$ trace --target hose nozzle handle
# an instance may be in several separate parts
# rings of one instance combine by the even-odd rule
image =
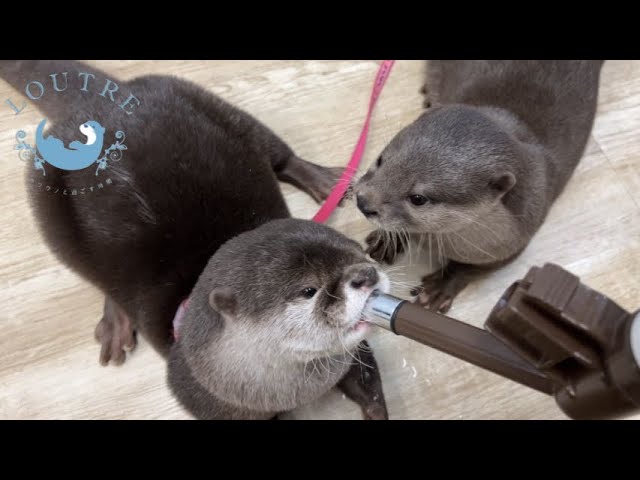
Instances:
[[[374,293],[370,299],[367,311],[367,320],[398,335],[403,336],[520,383],[547,394],[553,393],[553,384],[549,379],[498,339],[484,330],[446,316],[432,312],[402,299],[386,294]]]
[[[369,300],[366,316],[371,323],[547,394],[554,395],[559,407],[573,419],[614,418],[625,416],[640,411],[640,311],[633,315],[623,309],[607,297],[583,285],[578,278],[557,265],[545,264],[542,268],[532,267],[525,278],[513,284],[503,295],[492,311],[483,330],[387,294],[374,293]]]

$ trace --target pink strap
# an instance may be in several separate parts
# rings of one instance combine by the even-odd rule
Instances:
[[[324,203],[314,217],[313,221],[320,223],[326,222],[335,209],[342,198],[358,168],[364,152],[369,129],[370,122],[374,107],[395,62],[394,60],[385,60],[381,64],[374,84],[367,115],[360,137],[351,158],[340,179]],[[188,308],[189,296],[180,304],[173,321],[173,332],[174,340],[177,341],[179,337],[179,331],[185,311]]]
[[[179,337],[179,330],[182,324],[183,318],[188,307],[190,298],[189,296],[182,301],[177,310],[173,320],[173,324],[172,329],[174,341],[178,341]]]
[[[320,223],[326,222],[335,209],[342,198],[350,184],[353,177],[358,168],[364,152],[369,129],[370,122],[374,107],[394,64],[395,60],[386,60],[381,63],[373,88],[367,115],[364,125],[357,144],[351,158],[340,179],[324,203],[314,217],[313,221]]]

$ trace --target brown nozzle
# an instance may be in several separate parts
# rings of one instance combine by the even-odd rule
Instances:
[[[512,285],[494,308],[484,327],[554,382],[554,393],[557,403],[567,415],[574,419],[615,418],[632,414],[640,409],[640,368],[634,346],[638,341],[635,329],[640,328],[640,320],[623,309],[607,297],[583,285],[576,276],[556,265],[546,264],[543,268],[532,267],[524,279]]]
[[[616,418],[640,411],[640,311],[634,316],[603,295],[581,284],[577,277],[553,264],[546,264],[543,268],[533,267],[524,279],[512,284],[492,311],[483,330],[434,312],[389,295],[373,295],[369,307],[370,322],[542,392],[554,395],[559,406],[570,417],[575,419]]]

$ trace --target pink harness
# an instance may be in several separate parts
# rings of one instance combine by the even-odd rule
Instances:
[[[173,324],[172,333],[174,341],[178,341],[179,337],[178,333],[183,321],[184,316],[189,303],[189,296],[182,301],[177,310],[173,320]]]
[[[364,125],[357,143],[350,160],[343,173],[330,194],[313,218],[313,222],[322,223],[326,222],[337,207],[351,183],[352,179],[359,167],[364,152],[369,131],[370,123],[374,107],[395,62],[394,60],[384,60],[380,66],[373,87],[368,110]],[[173,322],[173,337],[176,342],[178,339],[178,331],[182,323],[190,298],[186,298],[180,305],[175,315]]]

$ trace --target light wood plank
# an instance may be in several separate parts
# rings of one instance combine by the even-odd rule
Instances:
[[[0,104],[1,217],[0,298],[0,418],[96,418],[189,419],[166,388],[164,363],[143,341],[124,366],[103,368],[98,365],[98,346],[93,339],[93,330],[101,313],[102,299],[98,291],[58,262],[41,241],[29,211],[22,179],[25,165],[16,159],[13,142],[16,129],[39,121],[39,114],[32,108],[20,115],[20,123],[4,104]],[[463,291],[450,314],[479,327],[505,288],[533,266],[552,260],[573,271],[592,287],[606,293],[628,309],[640,308],[640,134],[640,61],[605,63],[602,78],[599,112],[586,155],[540,231],[518,260]],[[286,140],[302,158],[334,167],[346,164],[359,134],[377,67],[376,61],[90,61],[116,77],[129,78],[148,73],[171,74],[192,80],[256,116]],[[390,415],[396,419],[564,419],[553,400],[433,350],[385,332],[379,332],[371,339],[381,368]],[[424,68],[421,62],[399,61],[377,106],[364,161],[365,169],[398,130],[409,123],[422,112],[420,92]],[[336,391],[315,402],[288,415],[292,418],[361,418],[357,408]],[[329,224],[360,241],[371,228],[351,203],[340,210]],[[304,194],[284,184],[283,189],[294,216],[311,219],[318,206]],[[414,283],[424,272],[426,265],[413,265],[393,274],[396,281]],[[0,81],[0,101],[18,98],[17,93]],[[405,287],[397,287],[396,294],[407,296]]]

